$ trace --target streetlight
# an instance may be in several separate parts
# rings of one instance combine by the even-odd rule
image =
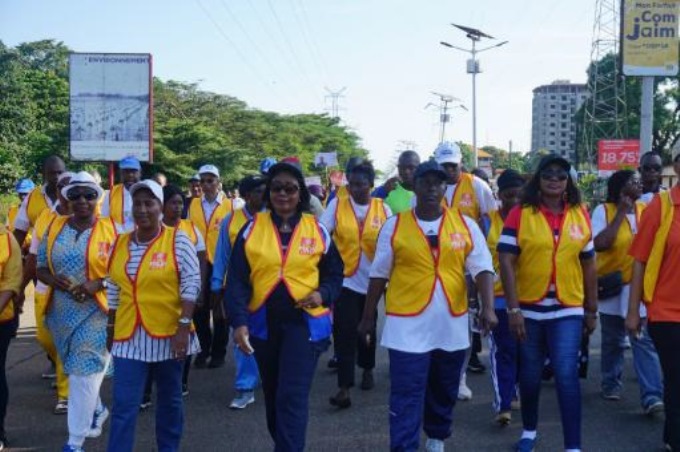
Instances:
[[[425,107],[425,110],[431,106],[438,107],[440,114],[440,122],[441,126],[440,128],[439,143],[444,142],[446,125],[450,121],[449,108],[449,104],[455,102],[455,105],[451,108],[460,108],[466,111],[468,110],[460,101],[460,99],[450,95],[431,91],[432,95],[436,96],[440,99],[440,103],[438,106],[432,103],[428,103]]]
[[[473,127],[473,144],[472,142],[473,151],[474,167],[478,165],[477,137],[476,112],[476,75],[481,72],[479,62],[476,58],[477,54],[494,48],[501,47],[510,41],[503,41],[497,44],[477,50],[476,45],[482,38],[495,39],[495,38],[477,29],[455,24],[450,24],[466,33],[466,37],[470,39],[472,43],[471,49],[467,49],[455,46],[446,42],[439,42],[443,46],[468,53],[472,56],[467,62],[467,73],[472,74],[472,105]]]

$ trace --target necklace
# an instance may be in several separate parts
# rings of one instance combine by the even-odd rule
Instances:
[[[290,233],[292,230],[290,226],[287,222],[283,222],[279,228],[279,231],[282,233]]]

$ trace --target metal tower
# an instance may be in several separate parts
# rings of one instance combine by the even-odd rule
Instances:
[[[327,87],[324,88],[328,94],[324,97],[326,101],[330,99],[331,103],[331,107],[325,110],[330,112],[332,118],[339,118],[339,112],[341,109],[339,103],[340,99],[346,97],[342,94],[347,90],[346,86],[339,90],[335,91],[332,90]]]
[[[596,163],[597,149],[597,141],[601,139],[621,139],[627,137],[625,80],[619,63],[620,53],[620,0],[596,0],[591,53],[591,60],[588,70],[588,90],[591,97],[585,103],[583,130],[580,155],[586,159],[585,163],[591,168]]]

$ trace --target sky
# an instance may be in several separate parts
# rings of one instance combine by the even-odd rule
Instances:
[[[152,53],[154,61],[154,75],[162,79],[199,83],[202,89],[234,96],[256,108],[283,113],[323,113],[330,105],[327,91],[345,90],[340,101],[342,123],[357,133],[379,169],[386,167],[405,142],[413,142],[421,156],[429,156],[439,141],[438,108],[424,108],[429,103],[439,103],[432,91],[456,96],[469,110],[453,109],[446,136],[447,140],[472,142],[472,82],[464,67],[469,55],[440,45],[440,40],[468,49],[471,42],[451,22],[477,28],[497,38],[480,43],[480,48],[506,40],[510,43],[478,55],[483,73],[477,77],[478,146],[491,145],[506,148],[512,139],[514,151],[526,152],[530,149],[532,89],[561,78],[584,84],[590,59],[595,0],[473,0],[95,0],[0,0],[0,38],[7,46],[43,39],[61,40],[71,49],[82,52]]]

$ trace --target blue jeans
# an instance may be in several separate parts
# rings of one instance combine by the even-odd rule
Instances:
[[[417,451],[419,447],[420,431],[421,423],[428,437],[443,440],[451,436],[452,430],[452,412],[457,400],[460,378],[467,350],[450,352],[435,350],[425,353],[410,353],[389,349],[390,367],[390,447],[391,451],[408,452]]]
[[[140,404],[142,401],[147,375],[152,370],[157,389],[156,414],[156,434],[157,448],[159,452],[174,452],[179,450],[183,427],[182,374],[184,361],[172,360],[150,363],[134,360],[114,357],[115,375],[113,385],[113,401],[111,423],[111,428],[107,451],[112,452],[130,452],[134,450],[134,442],[136,422]]]
[[[489,337],[489,341],[492,383],[494,388],[494,409],[496,413],[510,410],[512,401],[516,397],[518,349],[518,343],[516,337],[509,331],[508,315],[506,309],[495,309],[496,315],[498,319],[498,324],[492,331]]]
[[[257,385],[259,380],[259,372],[256,360],[254,355],[248,355],[241,351],[239,347],[235,345],[234,348],[234,354],[236,371],[235,384],[235,389],[238,391],[253,391]]]
[[[619,316],[604,314],[600,314],[601,333],[602,337],[601,344],[601,366],[602,376],[601,389],[605,394],[620,393],[623,387],[622,376],[624,361],[624,350],[623,344],[626,333],[625,328],[625,320]],[[644,324],[639,339],[631,337],[631,343],[634,367],[638,378],[641,402],[643,408],[648,408],[651,404],[663,400],[663,380],[658,356],[652,340],[649,335],[646,324]]]
[[[569,317],[539,321],[525,318],[526,341],[520,342],[520,355],[519,380],[523,426],[524,430],[537,431],[538,411],[542,372],[546,356],[550,357],[553,368],[563,430],[564,445],[565,449],[581,449],[581,394],[578,369],[579,363],[579,352],[583,330],[583,316],[571,316]]]

